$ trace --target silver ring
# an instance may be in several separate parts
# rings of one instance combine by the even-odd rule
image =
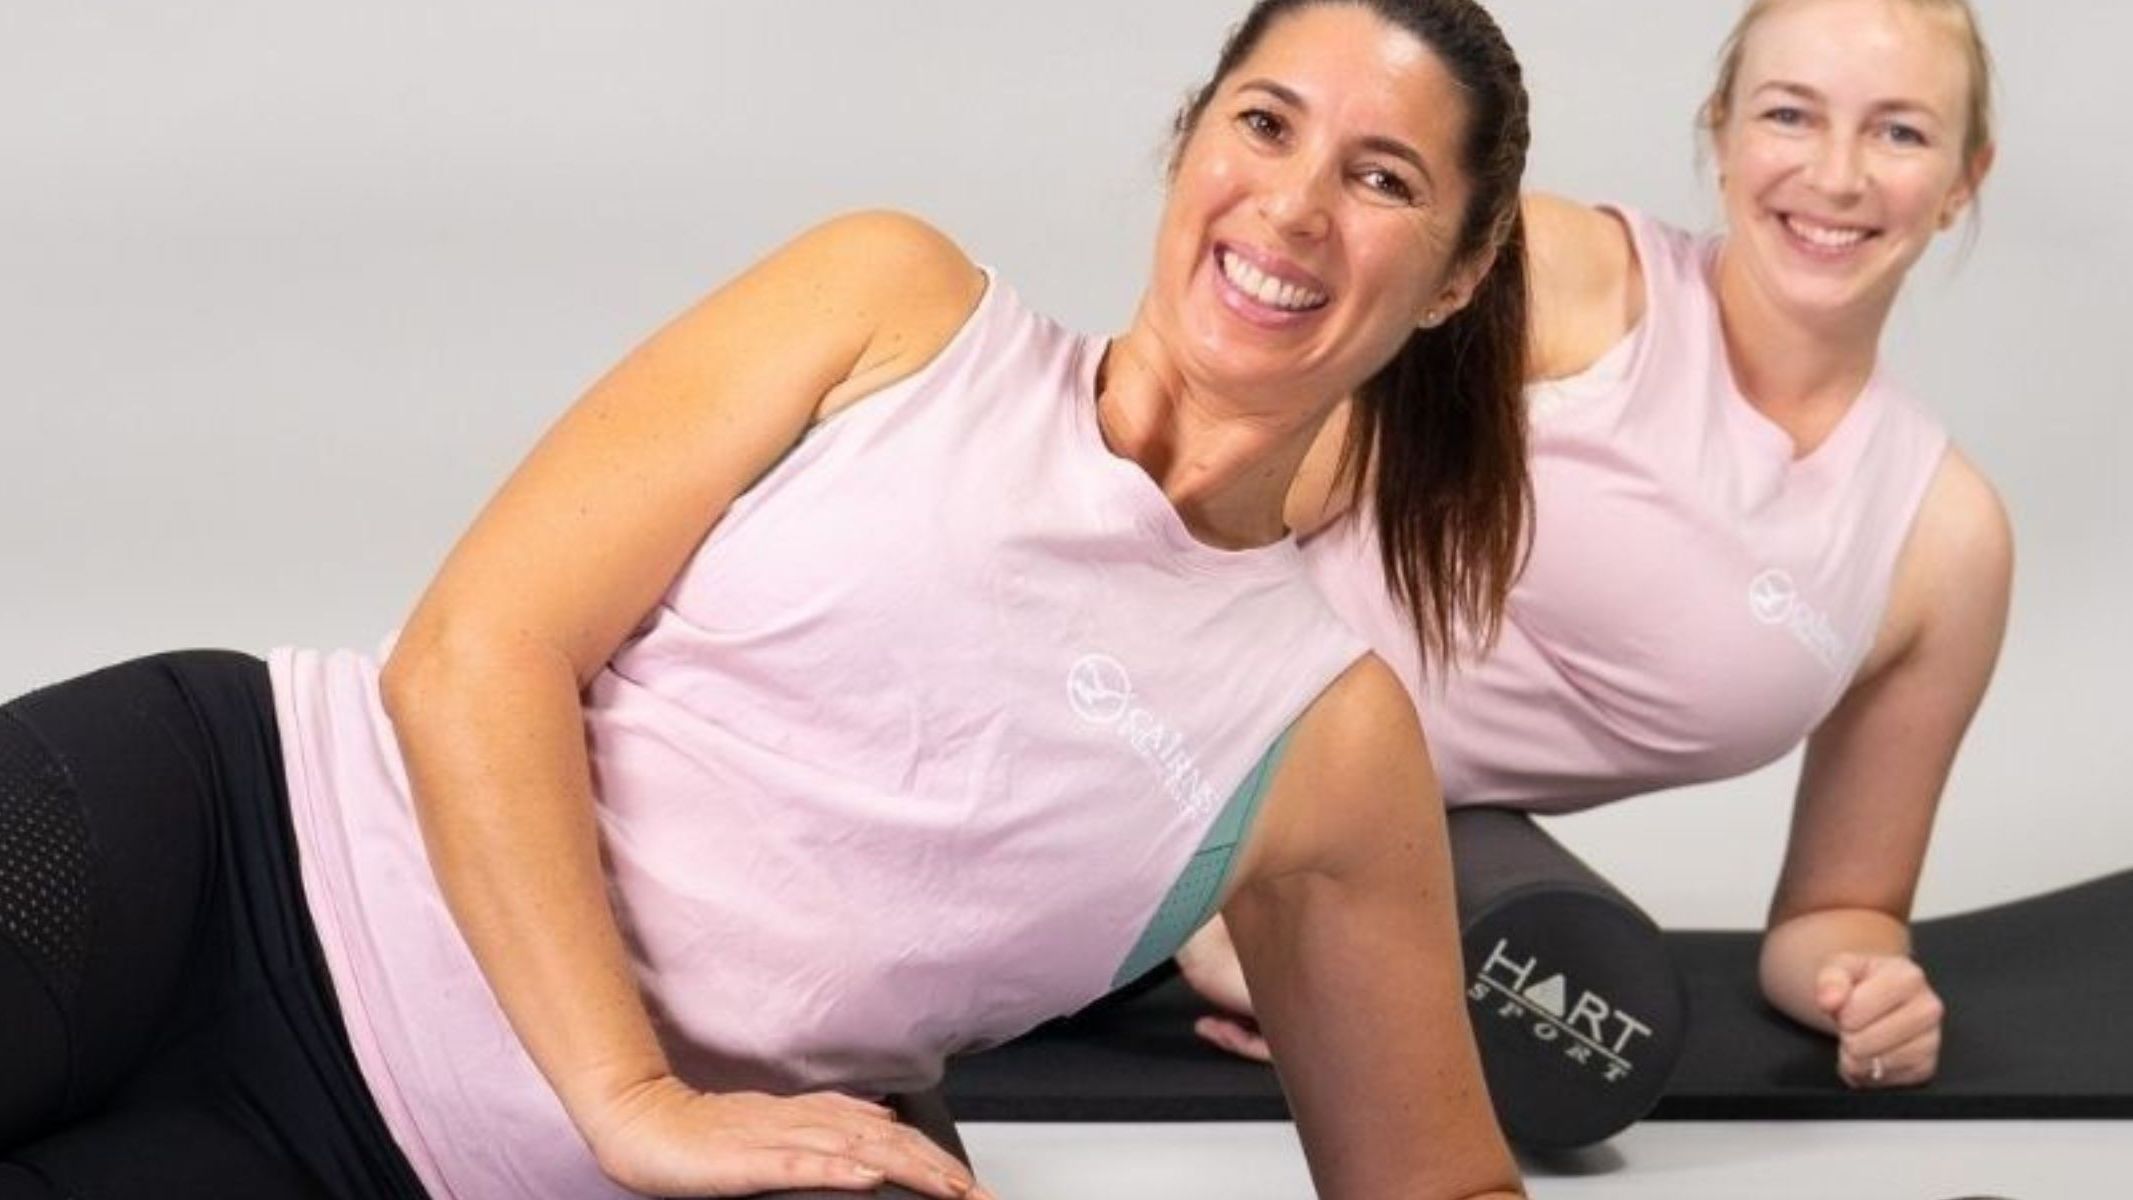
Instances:
[[[1871,1082],[1878,1083],[1883,1080],[1885,1073],[1884,1063],[1880,1056],[1875,1056],[1870,1059],[1869,1068],[1869,1077]]]

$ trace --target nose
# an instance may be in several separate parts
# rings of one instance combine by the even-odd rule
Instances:
[[[1330,228],[1329,177],[1334,173],[1309,154],[1298,152],[1287,156],[1271,172],[1260,192],[1258,204],[1260,213],[1273,229],[1290,238],[1309,241],[1324,237]]]
[[[1820,140],[1808,171],[1810,185],[1831,200],[1848,201],[1856,198],[1865,190],[1867,170],[1862,140],[1853,136],[1835,134]]]

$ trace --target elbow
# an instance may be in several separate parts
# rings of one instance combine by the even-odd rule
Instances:
[[[566,656],[527,637],[501,637],[481,631],[409,628],[395,645],[380,670],[379,689],[382,707],[404,739],[410,729],[494,709],[496,701],[543,692],[555,678],[572,680],[568,688],[574,695],[579,684]]]
[[[381,667],[378,682],[380,702],[387,715],[396,723],[409,711],[419,688],[416,678],[421,669],[416,655],[405,642],[404,638],[396,643]]]
[[[434,639],[403,633],[380,668],[379,690],[381,706],[398,729],[413,720],[441,694],[449,694],[453,672],[446,667],[446,654],[440,652]]]

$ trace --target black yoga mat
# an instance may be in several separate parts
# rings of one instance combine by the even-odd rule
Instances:
[[[1688,988],[1690,1021],[1684,1054],[1652,1120],[1783,1119],[2133,1118],[2133,870],[2076,887],[1968,914],[1921,922],[1914,931],[1918,955],[1951,1009],[1939,1077],[1923,1088],[1860,1092],[1836,1082],[1832,1043],[1792,1025],[1764,1004],[1754,982],[1758,935],[1750,932],[1678,932],[1665,935]],[[1287,1119],[1286,1106],[1270,1069],[1230,1057],[1198,1041],[1190,1027],[1203,1005],[1174,977],[1143,993],[1040,1028],[1016,1042],[953,1062],[944,1089],[958,1121],[1158,1121]]]

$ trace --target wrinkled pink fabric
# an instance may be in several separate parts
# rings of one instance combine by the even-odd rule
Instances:
[[[1824,443],[1797,459],[1792,439],[1740,395],[1729,367],[1712,282],[1718,245],[1625,211],[1646,280],[1645,318],[1629,336],[1583,375],[1528,390],[1537,527],[1530,561],[1511,594],[1501,640],[1487,656],[1423,674],[1413,632],[1386,594],[1373,531],[1364,521],[1344,521],[1306,543],[1305,555],[1327,599],[1399,673],[1414,695],[1448,801],[1564,812],[1643,792],[1738,774],[1782,756],[1827,716],[1871,647],[1885,607],[1896,559],[1948,442],[1939,424],[1889,382],[1875,377]]]
[[[955,340],[921,371],[822,423],[738,501],[586,694],[586,727],[612,899],[664,1041],[681,1075],[705,1088],[885,1092],[930,1085],[948,1053],[1000,1041],[1101,995],[1231,793],[1283,729],[1364,649],[1311,588],[1294,543],[1229,553],[1196,542],[1146,473],[1107,450],[1095,422],[1094,381],[1104,346],[1040,319],[997,281]],[[446,910],[424,855],[371,657],[281,650],[272,659],[305,885],[358,1060],[394,1134],[440,1199],[615,1196],[504,1020]]]

